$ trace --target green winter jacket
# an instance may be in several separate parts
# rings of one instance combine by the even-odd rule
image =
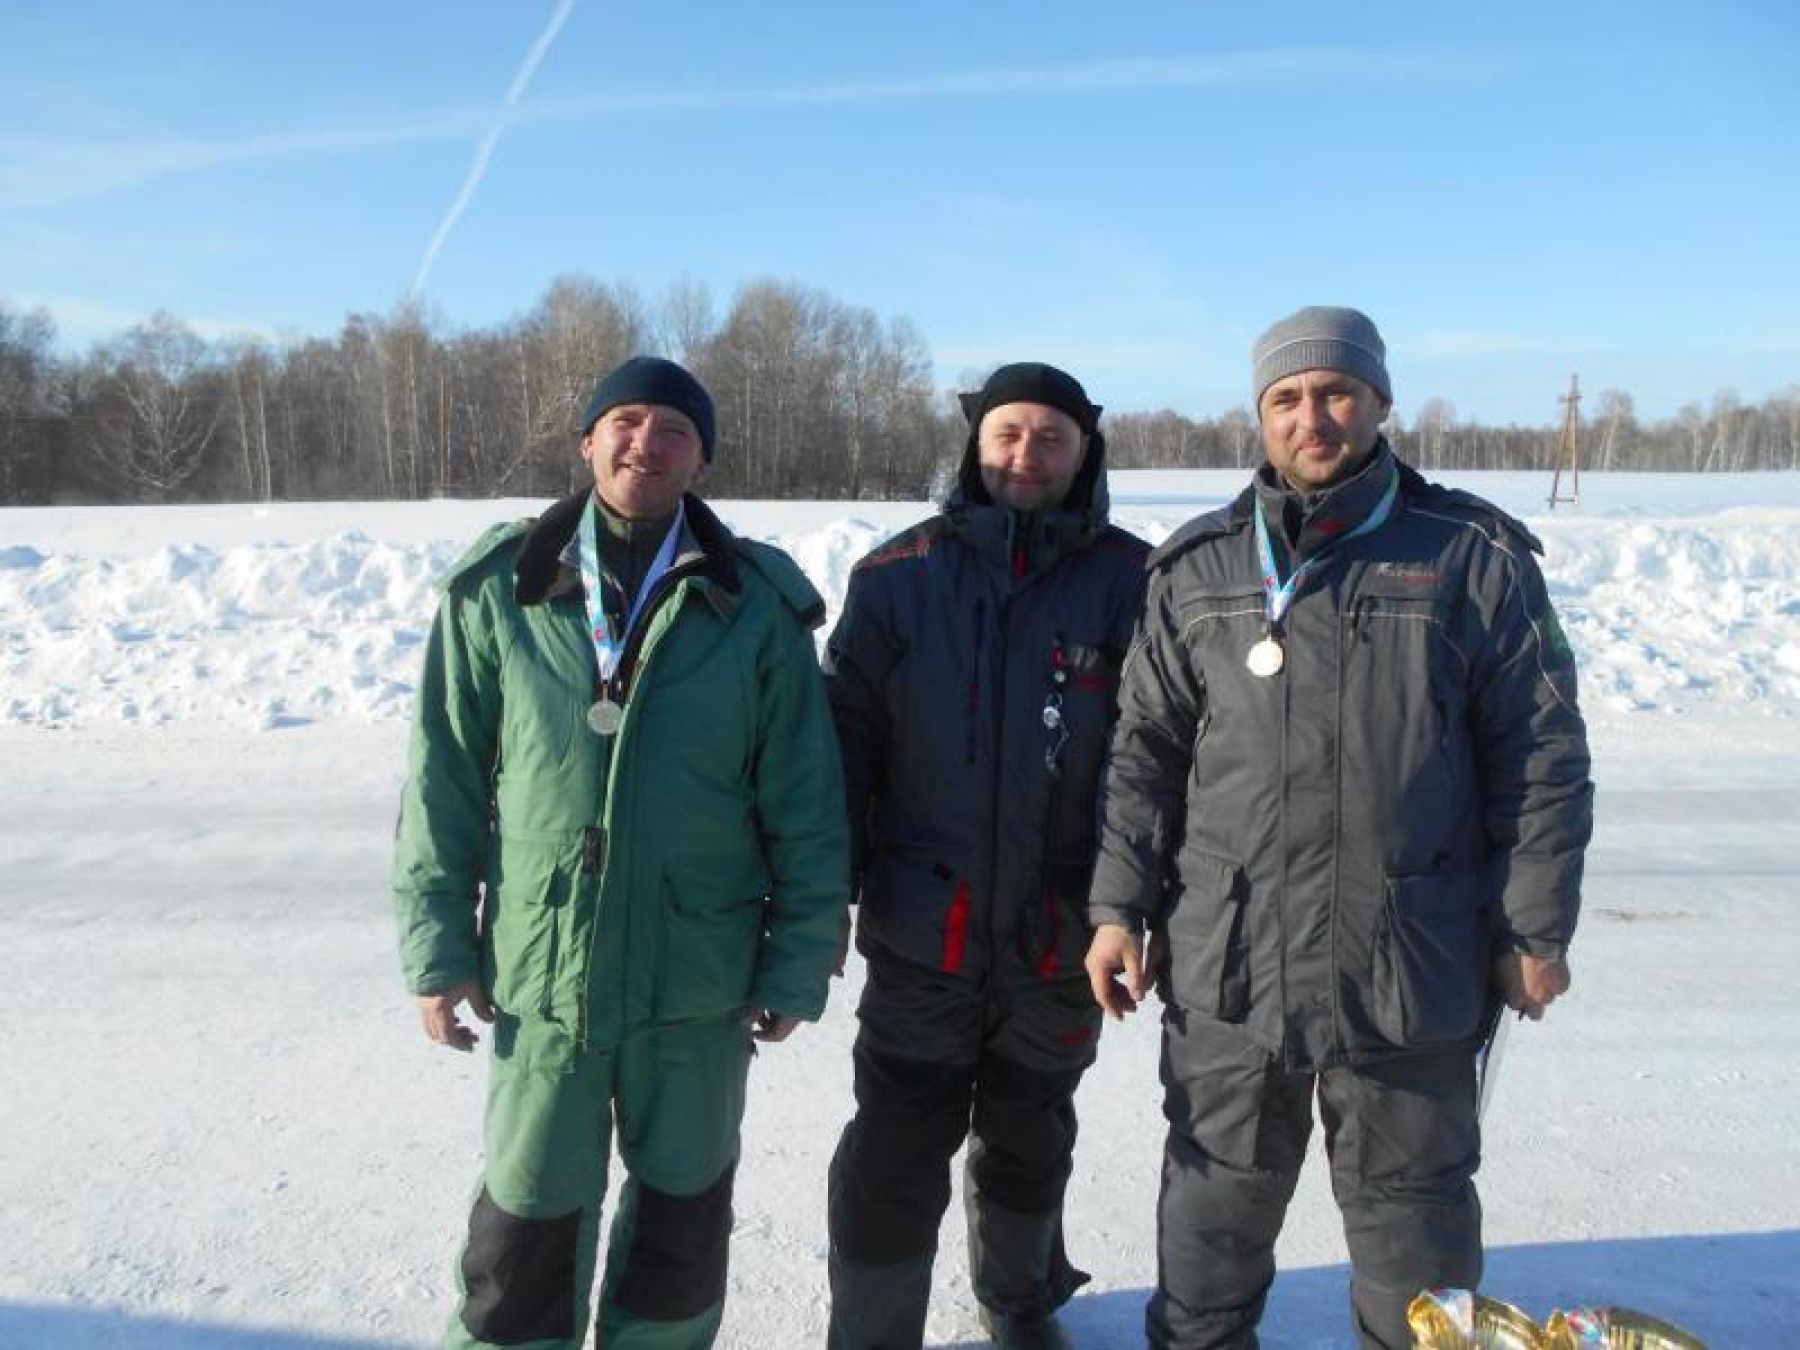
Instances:
[[[537,520],[494,528],[448,574],[426,654],[399,830],[395,880],[404,979],[415,994],[433,993],[477,974],[502,1013],[566,1029],[571,1047],[613,1044],[625,1028],[762,1008],[812,1020],[822,1013],[848,892],[848,846],[838,754],[809,630],[823,619],[824,603],[793,562],[776,548],[736,539],[697,498],[685,499],[688,543],[647,604],[620,670],[628,681],[623,725],[613,738],[598,737],[584,723],[598,683],[580,576],[565,555],[588,494],[562,500]]]

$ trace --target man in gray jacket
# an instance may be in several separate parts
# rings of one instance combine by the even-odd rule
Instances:
[[[1565,989],[1593,796],[1572,653],[1551,609],[1528,530],[1481,499],[1430,484],[1398,460],[1378,430],[1392,401],[1383,343],[1372,321],[1353,309],[1307,308],[1274,325],[1254,346],[1255,393],[1267,462],[1233,505],[1190,522],[1152,556],[1144,620],[1125,667],[1107,782],[1102,848],[1088,907],[1096,932],[1087,962],[1096,998],[1117,1017],[1133,1008],[1153,974],[1164,1004],[1163,1105],[1168,1124],[1159,1207],[1159,1281],[1146,1318],[1152,1347],[1250,1349],[1274,1271],[1272,1251],[1305,1154],[1315,1094],[1352,1263],[1352,1311],[1363,1347],[1406,1348],[1406,1304],[1423,1286],[1476,1286],[1481,1272],[1475,1048],[1494,999],[1536,1019]],[[1157,933],[1146,971],[1144,931]]]
[[[1049,1350],[1069,1344],[1053,1313],[1085,1279],[1064,1256],[1061,1215],[1076,1128],[1072,1094],[1094,1055],[1101,1020],[1082,968],[1088,937],[1084,908],[1097,842],[1096,798],[1122,659],[1141,600],[1146,544],[1109,524],[1100,410],[1066,372],[1034,362],[1004,366],[963,402],[971,430],[958,483],[942,513],[880,546],[856,565],[826,659],[827,687],[841,743],[860,892],[859,947],[868,964],[855,1052],[856,1110],[830,1167],[832,1350],[915,1350],[922,1342],[938,1227],[950,1193],[949,1160],[971,1133],[966,1171],[971,1279],[985,1325],[1002,1346]]]

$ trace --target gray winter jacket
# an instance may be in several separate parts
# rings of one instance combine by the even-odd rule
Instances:
[[[1572,938],[1593,797],[1572,653],[1552,611],[1527,530],[1479,498],[1431,485],[1382,447],[1337,505],[1367,514],[1392,473],[1401,480],[1392,514],[1377,531],[1341,543],[1302,588],[1285,620],[1285,668],[1264,678],[1246,668],[1246,653],[1267,631],[1252,513],[1256,492],[1185,526],[1152,556],[1144,621],[1127,661],[1108,773],[1102,851],[1090,899],[1090,921],[1165,928],[1171,953],[1160,986],[1175,1012],[1239,1023],[1296,1069],[1472,1042],[1487,998],[1493,955],[1507,944],[1551,956]]]
[[[1140,605],[1147,544],[1107,522],[1103,437],[1096,435],[1064,509],[1021,518],[989,501],[970,458],[942,513],[889,540],[857,563],[825,659],[826,682],[842,749],[860,895],[859,946],[871,958],[887,955],[973,980],[1003,965],[1049,979],[1079,974],[1089,932],[1083,911],[1097,845],[1097,791],[1116,700],[1118,674]]]

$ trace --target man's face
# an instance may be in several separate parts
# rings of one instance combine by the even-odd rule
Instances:
[[[1371,387],[1349,374],[1323,369],[1302,371],[1271,384],[1262,394],[1258,409],[1264,450],[1271,465],[1293,487],[1304,490],[1325,487],[1356,466],[1374,445],[1390,405]]]
[[[604,413],[581,443],[580,456],[591,464],[599,497],[615,513],[628,519],[659,519],[673,514],[683,493],[702,480],[707,467],[698,430],[686,415],[664,405],[620,404]]]
[[[982,484],[996,503],[1025,512],[1057,507],[1064,501],[1085,457],[1086,439],[1074,419],[1052,406],[1027,402],[1015,402],[994,407],[983,417],[978,429],[978,460]]]

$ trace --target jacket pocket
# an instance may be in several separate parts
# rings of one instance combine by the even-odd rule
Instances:
[[[750,996],[764,926],[767,888],[724,885],[701,874],[665,872],[662,893],[664,940],[661,951],[656,1009],[660,1019],[677,1019],[716,1015],[745,1007]]]
[[[1241,866],[1231,860],[1188,843],[1179,857],[1180,892],[1168,919],[1168,966],[1164,979],[1171,1001],[1179,1007],[1224,1021],[1242,1021],[1250,1005],[1249,963],[1250,947],[1246,902],[1249,888]]]
[[[574,884],[557,848],[549,844],[523,843],[501,839],[496,848],[486,881],[482,920],[481,947],[483,984],[499,1009],[533,1017],[551,1017],[561,972]]]
[[[1384,911],[1374,940],[1370,1010],[1378,1032],[1392,1044],[1405,1048],[1447,1047],[1473,1038],[1487,997],[1490,938],[1485,874],[1474,869],[1386,878]]]
[[[964,973],[972,955],[972,893],[965,876],[952,865],[924,851],[882,849],[865,876],[858,918],[860,947],[867,954],[869,945],[913,963],[953,974]]]
[[[1052,650],[1052,676],[1045,695],[1057,701],[1062,740],[1053,733],[1047,744],[1057,781],[1054,816],[1048,821],[1053,847],[1060,858],[1085,857],[1093,853],[1098,822],[1094,802],[1117,709],[1120,663],[1115,655],[1102,646],[1059,640]]]

